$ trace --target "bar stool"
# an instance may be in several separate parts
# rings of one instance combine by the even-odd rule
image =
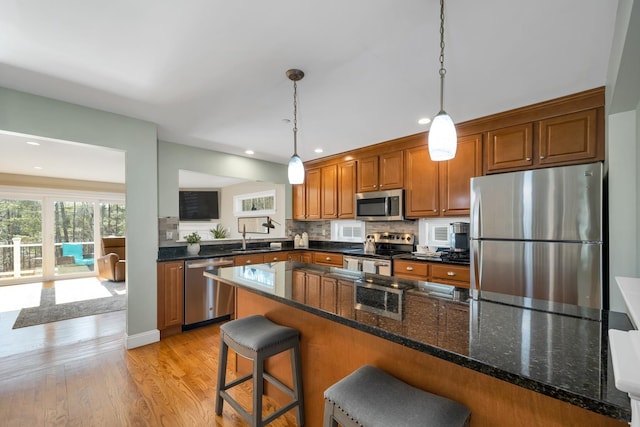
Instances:
[[[389,427],[416,427],[420,426],[439,427],[458,427],[468,426],[470,421],[470,410],[463,405],[443,397],[413,387],[372,366],[365,365],[330,387],[325,392],[324,427],[335,427],[339,424],[344,427]]]
[[[224,401],[228,403],[254,427],[262,427],[285,413],[296,406],[296,420],[299,426],[304,425],[304,408],[302,390],[301,362],[299,338],[299,332],[294,329],[276,324],[261,315],[254,315],[225,323],[220,328],[221,337],[215,411],[217,415],[221,415]],[[267,358],[291,349],[291,365],[293,376],[293,389],[289,388],[264,370],[264,362]],[[285,393],[292,397],[292,401],[264,419],[262,417],[263,379],[269,381]],[[253,372],[226,384],[226,372],[228,348],[232,349],[238,354],[253,361]],[[228,394],[227,390],[253,378],[253,410],[251,415],[235,400]]]

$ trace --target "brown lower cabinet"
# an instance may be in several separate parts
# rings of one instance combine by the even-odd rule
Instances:
[[[181,332],[183,321],[184,323],[184,262],[180,261],[171,261],[157,263],[157,327],[160,332],[161,338]]]
[[[355,320],[362,323],[372,326],[381,328],[393,333],[402,334],[403,332],[403,321],[400,321],[376,314],[361,310],[355,310]]]
[[[434,345],[465,355],[469,355],[469,306],[410,292],[406,294],[405,305],[404,335],[409,338],[429,344]]]
[[[447,264],[439,262],[431,262],[416,260],[394,260],[393,267],[393,276],[408,279],[415,280],[428,281],[445,284],[462,288],[470,288],[470,267],[466,265],[461,265]]]

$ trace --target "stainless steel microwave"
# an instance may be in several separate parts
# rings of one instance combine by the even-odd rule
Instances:
[[[356,212],[356,219],[372,221],[381,220],[404,220],[404,191],[400,189],[398,190],[393,190],[374,192],[357,193],[355,196]]]

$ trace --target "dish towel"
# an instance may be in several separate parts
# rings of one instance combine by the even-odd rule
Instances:
[[[364,262],[363,260],[363,272],[367,273],[371,273],[375,274],[377,271],[376,266],[376,262],[374,261],[365,260]]]
[[[348,259],[347,262],[347,269],[349,270],[358,271],[360,270],[359,265],[359,260],[357,259]]]

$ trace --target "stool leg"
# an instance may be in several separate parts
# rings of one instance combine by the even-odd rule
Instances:
[[[226,373],[227,363],[228,347],[224,340],[224,333],[220,331],[220,344],[218,365],[217,382],[216,400],[215,407],[215,412],[218,416],[222,414],[223,404],[223,400],[221,392],[226,386]]]
[[[253,415],[252,413],[253,420],[252,427],[263,427],[262,416],[262,406],[264,382],[263,380],[264,364],[264,360],[261,355],[256,354],[253,363],[253,388],[254,392],[253,401]]]
[[[299,426],[303,426],[305,421],[304,416],[304,397],[303,393],[301,363],[300,345],[299,340],[291,350],[291,360],[294,394],[294,398],[298,403],[296,410],[296,421]]]

